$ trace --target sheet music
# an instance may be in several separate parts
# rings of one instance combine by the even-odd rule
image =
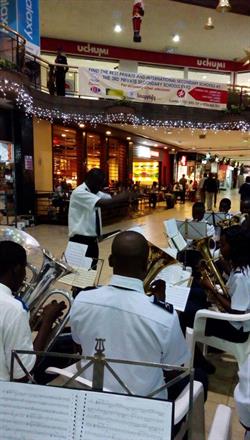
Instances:
[[[170,248],[171,247],[176,249],[179,251],[181,251],[186,248],[187,244],[180,232],[178,230],[177,226],[177,222],[175,219],[171,219],[163,222],[169,241]]]
[[[83,391],[10,382],[0,382],[0,418],[1,440],[118,440],[170,440],[172,423],[173,407],[171,402],[127,396],[88,391]]]
[[[67,263],[73,267],[81,268],[80,267],[90,268],[92,262],[92,258],[86,257],[87,245],[79,243],[69,241],[68,243],[64,254],[66,259]]]
[[[158,273],[155,279],[160,279],[164,281],[168,284],[174,285],[179,284],[183,285],[187,285],[189,281],[191,278],[191,273],[188,271],[184,270],[180,264],[170,264],[170,265],[166,267],[161,271]]]
[[[193,240],[194,239],[199,239],[207,236],[207,223],[204,221],[198,221],[200,222],[194,221],[181,221],[177,220],[177,227],[179,231],[186,240],[189,239]]]
[[[174,218],[172,219],[166,220],[163,222],[164,224],[165,229],[167,234],[170,239],[178,234],[177,224],[175,219]]]
[[[182,313],[185,309],[188,298],[190,292],[190,288],[188,287],[166,284],[166,288],[165,292],[166,296],[166,302],[172,304],[175,310],[182,311]]]
[[[166,247],[168,248],[160,248],[161,250],[167,254],[175,259],[177,258],[177,249],[172,247],[172,248],[170,247]]]
[[[97,275],[97,271],[95,270],[87,269],[83,267],[72,267],[74,268],[76,272],[74,273],[69,274],[61,278],[60,279],[60,283],[61,282],[68,285],[76,287],[83,288],[96,285],[95,284],[96,277]]]

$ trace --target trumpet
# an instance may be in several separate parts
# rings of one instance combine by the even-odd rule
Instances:
[[[209,244],[211,237],[205,237],[198,240],[194,240],[194,247],[202,254],[203,260],[205,264],[205,268],[201,269],[202,276],[206,276],[212,285],[218,284],[222,291],[222,295],[228,299],[230,298],[228,292],[227,288],[221,275],[214,263],[214,261],[210,251]],[[213,298],[216,303],[216,305],[220,311],[226,311],[223,307],[220,302]],[[221,295],[221,294],[218,290],[218,295]]]
[[[239,214],[235,215],[230,218],[222,220],[217,223],[217,225],[223,229],[226,229],[233,226],[241,226],[248,216],[247,214]]]

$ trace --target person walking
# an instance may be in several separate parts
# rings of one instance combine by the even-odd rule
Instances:
[[[187,179],[185,178],[185,174],[183,174],[182,177],[179,182],[182,187],[181,196],[181,202],[184,203],[185,203],[185,199],[187,186]]]
[[[203,188],[204,188],[206,200],[207,202],[207,209],[208,211],[212,211],[213,206],[213,202],[216,194],[218,190],[217,187],[217,183],[215,178],[214,178],[212,173],[209,173],[209,177],[205,180]]]

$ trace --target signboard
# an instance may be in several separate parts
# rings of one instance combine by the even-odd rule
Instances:
[[[183,106],[222,110],[226,109],[228,96],[227,85],[186,80],[169,78],[159,76],[147,75],[129,72],[113,71],[102,69],[79,67],[79,89],[80,95],[91,96],[114,99],[127,99],[131,101]]]
[[[67,54],[72,54],[79,57],[90,58],[88,57],[117,60],[132,60],[139,62],[154,64],[159,64],[171,66],[178,66],[211,71],[230,72],[244,70],[248,70],[246,66],[244,69],[242,63],[229,60],[225,60],[203,57],[199,57],[184,55],[150,51],[106,45],[86,42],[82,42],[42,37],[41,40],[41,47],[42,51],[56,53],[59,46],[62,47]]]
[[[26,40],[26,46],[29,51],[37,55],[40,53],[40,46],[39,11],[39,0],[0,0],[0,22],[21,34]]]
[[[40,53],[40,43],[39,20],[39,0],[17,0],[18,22],[18,31],[26,40],[26,48],[31,52],[37,55]]]

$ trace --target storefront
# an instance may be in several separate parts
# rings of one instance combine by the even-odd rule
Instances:
[[[153,182],[157,182],[160,186],[164,186],[170,182],[170,177],[171,175],[169,154],[167,150],[163,148],[158,149],[140,145],[135,145],[133,148],[133,154],[132,175],[133,181],[143,186],[152,187]]]
[[[90,128],[72,128],[59,125],[54,125],[52,129],[53,159],[53,188],[55,188],[60,181],[65,180],[70,189],[73,189],[83,181],[86,173],[92,168],[100,168],[105,171],[107,178],[107,183],[120,182],[125,183],[127,176],[127,151],[128,145],[126,141],[112,136],[112,131],[101,132],[95,131]]]
[[[16,208],[15,205],[15,174],[14,151],[14,144],[5,142],[0,142],[0,210],[1,214],[6,215],[7,219],[11,216],[15,215]]]
[[[178,182],[181,178],[183,174],[184,174],[189,181],[199,180],[201,176],[203,168],[202,161],[202,156],[198,154],[188,153],[186,154],[182,153],[178,153],[177,156],[177,180]]]

